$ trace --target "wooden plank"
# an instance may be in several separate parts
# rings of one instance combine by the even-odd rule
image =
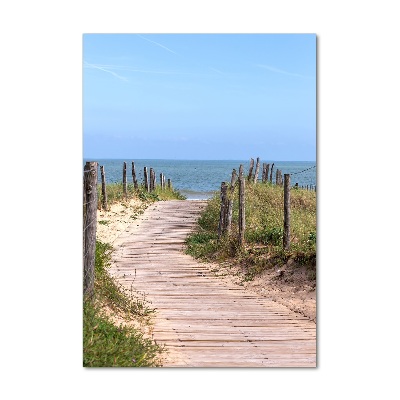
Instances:
[[[211,264],[202,264],[183,253],[185,238],[195,226],[199,213],[207,203],[203,201],[168,201],[152,204],[114,243],[116,249],[111,272],[123,286],[129,289],[132,285],[148,299],[157,312],[153,328],[153,338],[159,343],[164,343],[168,351],[163,366],[200,367],[275,367],[316,366],[316,325],[306,318],[267,298],[248,292],[242,287],[221,280],[210,273]]]

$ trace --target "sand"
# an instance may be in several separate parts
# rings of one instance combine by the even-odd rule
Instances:
[[[145,203],[138,199],[132,199],[123,203],[111,204],[108,210],[97,210],[97,226],[96,239],[106,243],[113,244],[116,239],[121,233],[125,231],[127,227],[135,221],[151,203]]]

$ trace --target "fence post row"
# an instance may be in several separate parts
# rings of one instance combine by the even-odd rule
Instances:
[[[277,169],[276,172],[276,185],[282,186],[283,185],[282,172],[281,170]]]
[[[254,177],[254,183],[257,183],[258,177],[260,166],[260,159],[261,158],[257,157],[256,166]]]
[[[284,174],[284,225],[283,246],[284,250],[289,250],[290,246],[290,174]]]
[[[227,197],[227,190],[228,186],[227,186],[226,182],[222,182],[221,185],[221,191],[220,198],[221,202],[220,209],[220,216],[218,228],[218,238],[219,240],[224,233],[226,224],[225,222],[226,218]]]
[[[226,221],[225,230],[228,234],[231,230],[232,219],[233,209],[233,201],[235,186],[236,181],[237,177],[237,174],[235,169],[233,169],[232,173],[229,196],[228,201],[228,205],[226,213],[227,214]]]
[[[84,192],[85,196],[84,211],[83,242],[83,292],[84,296],[92,297],[94,290],[94,271],[95,255],[96,239],[97,217],[97,176],[98,162],[86,162],[84,169]]]
[[[265,181],[265,177],[266,163],[263,163],[262,170],[262,175],[261,182],[264,183]]]
[[[138,189],[138,183],[137,181],[135,167],[134,162],[132,162],[132,177],[135,190],[136,189]]]
[[[269,166],[271,164],[263,163],[262,181],[262,183],[266,183],[268,182],[268,178]]]
[[[270,175],[270,178],[269,178],[271,185],[272,183],[272,179],[273,173],[274,163],[272,163]]]
[[[145,189],[148,193],[149,191],[149,185],[148,174],[147,167],[144,167],[144,181]]]
[[[239,227],[239,234],[238,241],[239,247],[242,247],[244,243],[245,219],[245,198],[244,194],[245,190],[245,180],[243,174],[243,165],[240,165],[239,172],[239,219],[238,223]]]
[[[123,194],[125,198],[126,200],[127,198],[127,172],[126,170],[127,166],[126,162],[124,162],[123,167]]]
[[[155,175],[154,171],[152,167],[150,167],[150,175],[149,179],[150,177],[149,186],[150,186],[149,189],[150,192],[154,191],[154,181]]]
[[[250,162],[249,171],[247,179],[249,180],[247,181],[250,181],[252,176],[252,173],[254,165],[254,159],[252,158],[251,157]]]
[[[105,177],[104,166],[100,166],[101,175],[102,187],[102,203],[103,209],[107,211],[108,207],[107,201],[106,182]]]

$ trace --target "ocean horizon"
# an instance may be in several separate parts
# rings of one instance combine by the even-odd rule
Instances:
[[[127,164],[127,177],[128,183],[132,183],[132,160],[135,165],[136,175],[138,182],[142,184],[144,177],[144,167],[153,168],[156,175],[156,183],[160,182],[160,173],[163,173],[166,179],[170,179],[174,188],[187,197],[188,200],[201,200],[211,198],[215,192],[220,190],[221,182],[225,181],[230,182],[232,171],[234,168],[238,173],[240,164],[243,164],[245,177],[248,173],[250,164],[250,159],[246,160],[185,160],[163,159],[105,159],[83,158],[83,167],[87,161],[96,161],[99,165],[104,167],[105,175],[107,183],[115,183],[122,182],[123,166],[125,161]],[[282,175],[287,173],[294,174],[291,178],[291,185],[298,183],[299,186],[316,186],[317,182],[316,173],[316,161],[277,161],[260,159],[260,168],[258,176],[259,181],[261,181],[262,173],[262,163],[274,164],[273,182],[275,182],[275,171],[278,169],[282,171]],[[256,167],[256,158],[254,158],[254,162],[253,175]],[[100,170],[98,172],[98,182],[101,182]]]

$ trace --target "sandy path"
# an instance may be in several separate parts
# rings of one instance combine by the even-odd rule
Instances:
[[[194,227],[199,213],[206,203],[201,201],[169,201],[154,203],[136,220],[125,228],[113,242],[115,248],[114,265],[110,271],[127,289],[133,285],[138,291],[143,292],[157,311],[153,333],[155,341],[166,344],[168,351],[164,366],[187,367],[279,367],[316,366],[316,325],[305,317],[272,300],[250,291],[225,279],[217,277],[210,271],[215,266],[198,262],[182,252],[185,237]]]

